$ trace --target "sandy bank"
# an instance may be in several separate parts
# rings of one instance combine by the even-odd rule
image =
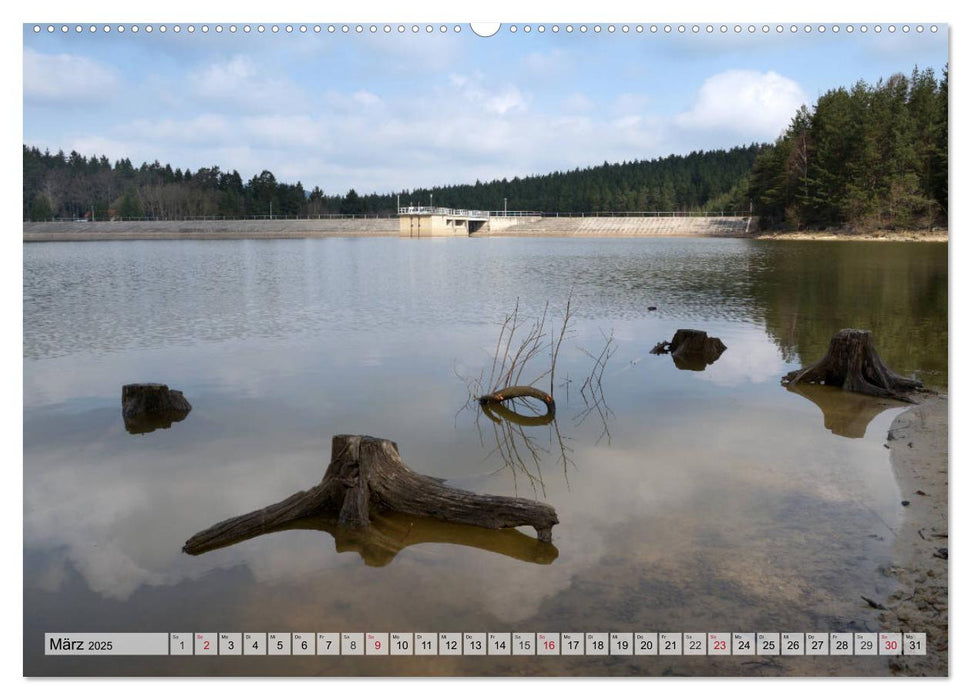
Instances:
[[[943,242],[948,242],[948,230],[912,230],[910,231],[878,231],[859,233],[845,231],[831,232],[826,231],[812,232],[764,232],[757,234],[753,238],[767,240],[814,240],[831,241],[835,240],[892,241]]]
[[[927,655],[894,657],[890,661],[891,672],[897,675],[948,675],[948,403],[946,395],[926,394],[920,404],[904,412],[895,419],[888,434],[892,465],[904,501],[910,503],[904,509],[904,519],[896,534],[892,572],[901,586],[885,602],[887,610],[881,614],[882,629],[889,631],[925,632],[927,636]]]

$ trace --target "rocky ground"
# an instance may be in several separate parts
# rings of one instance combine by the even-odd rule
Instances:
[[[782,231],[774,232],[768,231],[753,236],[758,239],[785,240],[856,240],[879,241],[905,241],[948,242],[948,231],[944,229],[936,229],[934,230],[914,230],[900,231],[880,230],[869,232],[835,231],[808,231],[790,232]]]

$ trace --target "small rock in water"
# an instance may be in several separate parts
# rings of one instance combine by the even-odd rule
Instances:
[[[885,610],[887,609],[884,605],[865,596],[860,596],[870,607],[881,610]]]
[[[168,429],[173,422],[182,421],[188,414],[192,408],[181,391],[171,389],[165,384],[144,383],[123,385],[122,405],[125,427],[128,432],[135,434],[152,432],[157,429]]]

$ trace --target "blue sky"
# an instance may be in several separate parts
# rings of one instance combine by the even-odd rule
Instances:
[[[245,180],[266,167],[282,180],[341,194],[351,187],[367,192],[493,179],[770,140],[784,129],[795,109],[831,88],[929,66],[939,72],[948,60],[947,29],[903,32],[854,31],[798,32],[755,31],[707,33],[702,23],[699,34],[671,32],[614,28],[567,32],[538,31],[539,24],[503,27],[493,38],[476,37],[465,24],[460,32],[423,31],[385,34],[380,23],[376,34],[324,30],[275,34],[223,30],[191,33],[147,32],[142,22],[138,33],[96,31],[39,33],[24,25],[24,143],[142,162],[157,160],[192,169],[214,165],[238,170]]]

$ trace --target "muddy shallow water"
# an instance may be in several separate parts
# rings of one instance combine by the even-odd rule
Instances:
[[[947,388],[947,247],[937,244],[707,240],[459,240],[336,239],[296,241],[185,241],[31,244],[24,247],[24,669],[28,675],[171,674],[886,674],[887,660],[854,658],[751,659],[581,657],[577,659],[459,658],[50,658],[41,654],[43,632],[200,631],[877,631],[880,622],[860,596],[878,598],[895,584],[885,573],[902,507],[883,440],[901,404],[821,392],[795,393],[779,385],[782,374],[822,355],[832,333],[844,327],[870,328],[886,365],[937,388]],[[538,546],[531,531],[481,534],[432,523],[385,523],[385,545],[346,541],[314,527],[275,533],[192,558],[179,549],[190,535],[222,519],[272,503],[321,479],[335,433],[366,433],[395,440],[407,465],[467,489],[543,499],[558,510],[552,548]],[[557,362],[557,425],[524,428],[517,445],[536,450],[520,463],[503,461],[493,423],[466,409],[466,378],[489,370],[499,324],[518,299],[523,317],[539,314],[547,300],[556,317],[572,292],[574,323]],[[183,390],[194,408],[186,420],[141,436],[126,433],[120,411],[121,385],[155,380]],[[704,371],[679,370],[671,358],[648,353],[679,328],[701,328],[722,339],[729,349]],[[616,347],[602,376],[603,411],[589,411],[580,388],[607,333]]]

